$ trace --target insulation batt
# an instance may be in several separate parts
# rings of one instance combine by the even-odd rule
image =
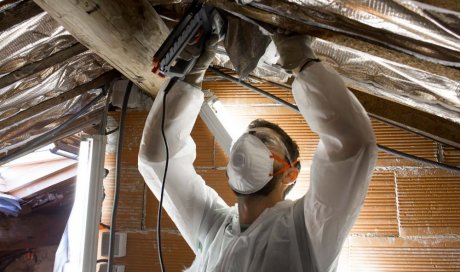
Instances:
[[[299,74],[293,85],[294,96],[302,114],[313,130],[321,136],[311,167],[311,185],[307,194],[297,201],[284,200],[264,211],[244,232],[240,231],[237,206],[230,207],[223,200],[196,172],[193,165],[196,154],[196,146],[190,135],[204,99],[202,91],[179,81],[170,91],[167,97],[167,108],[165,120],[165,131],[170,151],[170,159],[164,197],[164,207],[197,257],[188,271],[336,271],[341,247],[357,217],[364,201],[377,155],[375,139],[368,117],[356,98],[348,92],[343,82],[334,70],[315,62]],[[165,163],[165,150],[161,134],[162,101],[164,93],[160,91],[147,119],[139,154],[139,169],[150,189],[159,198]]]

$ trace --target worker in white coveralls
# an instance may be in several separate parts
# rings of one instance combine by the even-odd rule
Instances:
[[[246,132],[233,144],[227,168],[228,183],[237,196],[238,203],[231,207],[197,174],[193,166],[196,155],[196,146],[190,135],[204,99],[201,84],[204,74],[216,51],[216,40],[211,38],[192,72],[181,81],[177,82],[168,93],[166,103],[165,130],[170,156],[164,196],[164,207],[197,257],[187,271],[277,271],[335,271],[342,246],[358,215],[366,194],[377,155],[375,138],[367,114],[356,98],[348,91],[341,79],[335,71],[319,62],[310,47],[310,38],[304,35],[294,35],[286,36],[277,34],[273,38],[280,57],[279,63],[284,69],[292,71],[296,78],[291,88],[297,105],[312,130],[321,137],[311,165],[309,192],[297,201],[285,200],[285,195],[295,183],[300,168],[298,147],[286,133],[276,125],[262,120],[257,120],[250,124]],[[139,169],[150,188],[159,199],[166,157],[161,131],[163,90],[159,91],[146,122],[139,155]]]

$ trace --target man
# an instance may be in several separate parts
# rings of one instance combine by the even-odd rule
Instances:
[[[229,186],[237,193],[238,204],[230,208],[204,181],[194,170],[193,163],[196,154],[195,145],[190,134],[204,98],[201,89],[201,81],[215,51],[215,41],[211,42],[197,64],[198,68],[181,82],[176,83],[167,95],[165,123],[165,131],[169,146],[170,159],[164,197],[164,207],[197,257],[188,271],[335,271],[341,247],[357,217],[365,197],[376,157],[376,143],[368,117],[356,98],[349,93],[339,76],[332,69],[322,65],[309,47],[310,39],[305,36],[291,36],[275,35],[273,39],[280,56],[279,65],[296,76],[292,89],[296,104],[313,131],[319,134],[320,140],[311,167],[311,182],[309,192],[297,201],[284,200],[286,193],[296,181],[300,165],[297,161],[299,154],[298,147],[283,130],[276,125],[257,119],[233,145],[227,170]],[[139,156],[139,169],[150,189],[159,197],[166,156],[161,134],[161,124],[163,91],[159,91],[146,123]]]

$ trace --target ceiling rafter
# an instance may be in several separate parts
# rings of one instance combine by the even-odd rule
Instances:
[[[164,80],[151,72],[151,59],[154,53],[161,45],[169,31],[166,26],[150,4],[146,1],[124,1],[120,0],[112,1],[93,0],[89,1],[57,0],[36,0],[35,2],[47,12],[79,41],[101,57],[142,89],[153,95],[155,95]]]

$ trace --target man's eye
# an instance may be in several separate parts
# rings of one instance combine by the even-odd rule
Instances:
[[[258,137],[260,138],[260,139],[264,144],[269,143],[271,142],[269,138],[265,136]]]

